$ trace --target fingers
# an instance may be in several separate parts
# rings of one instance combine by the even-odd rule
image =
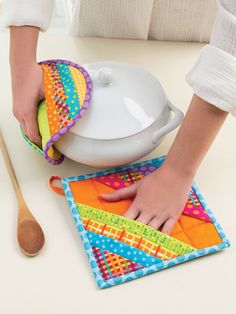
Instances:
[[[23,121],[19,121],[22,129],[23,133],[28,137],[27,131],[24,121],[22,120]]]
[[[139,215],[140,213],[139,209],[136,206],[134,201],[133,203],[125,213],[124,216],[125,217],[135,220]]]
[[[166,219],[161,217],[155,217],[147,224],[151,227],[157,230],[159,230],[161,228],[161,232],[168,234],[170,234],[177,221],[178,220],[174,218],[170,218]],[[162,226],[162,228],[160,227]]]
[[[175,225],[177,220],[173,218],[169,218],[164,224],[162,228],[162,232],[168,234],[170,234],[172,230]]]
[[[17,110],[13,110],[14,115],[20,123],[23,131],[25,135],[29,138],[30,141],[41,147],[41,138],[39,132],[37,121],[37,106],[31,107],[33,106],[26,106],[30,108],[31,109],[28,109],[27,113],[22,112],[19,110],[20,106],[15,105],[16,108],[17,106]]]
[[[135,197],[137,189],[135,184],[132,184],[131,186],[120,189],[108,194],[101,194],[100,197],[105,200],[111,202],[115,202],[121,200]]]
[[[149,223],[148,225],[153,228],[157,230],[159,229],[164,222],[165,221],[164,218],[159,217],[155,216]]]
[[[39,131],[37,122],[36,117],[36,113],[30,113],[32,114],[28,114],[24,121],[25,123],[26,128],[27,132],[27,135],[31,142],[35,143],[36,145],[41,146],[41,138],[39,134]]]
[[[148,225],[151,220],[152,220],[153,216],[154,215],[148,214],[150,213],[141,212],[137,219],[136,220],[141,223]]]

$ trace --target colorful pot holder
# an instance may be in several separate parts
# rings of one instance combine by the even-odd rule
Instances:
[[[99,198],[100,193],[108,193],[120,188],[128,186],[141,179],[161,166],[165,157],[162,157],[132,165],[101,172],[62,179],[53,176],[50,180],[50,184],[55,192],[66,195],[71,211],[90,263],[91,268],[99,288],[106,288],[141,277],[148,274],[224,249],[230,245],[221,227],[206,204],[204,199],[195,183],[192,186],[187,203],[180,218],[169,236],[146,225],[122,216],[133,201],[129,199],[116,202],[107,202]],[[59,179],[62,183],[63,189],[56,187],[52,182]]]
[[[45,100],[40,102],[38,108],[38,122],[40,134],[42,138],[42,149],[37,146],[33,143],[22,133],[23,136],[27,143],[43,156],[47,161],[54,165],[58,165],[63,161],[64,157],[61,153],[56,150],[53,145],[78,122],[85,112],[89,105],[91,99],[92,87],[92,82],[88,73],[84,68],[73,62],[64,60],[47,60],[39,63],[43,70],[44,80]]]

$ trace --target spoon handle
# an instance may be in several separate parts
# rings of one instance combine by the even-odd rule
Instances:
[[[6,145],[2,134],[0,129],[0,148],[2,152],[3,157],[10,177],[16,194],[18,199],[18,202],[24,202],[20,187],[11,161]]]
[[[7,169],[13,185],[18,201],[18,215],[17,236],[18,242],[21,249],[24,254],[28,256],[35,256],[39,253],[43,246],[45,241],[44,234],[41,227],[34,217],[24,201],[18,181],[7,149],[3,136],[0,129],[0,148],[2,152],[6,165]]]

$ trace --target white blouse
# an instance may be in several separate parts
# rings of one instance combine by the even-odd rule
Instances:
[[[70,31],[72,35],[102,37],[148,39],[194,41],[206,42],[209,38],[216,10],[215,0],[200,1],[194,0],[184,0],[180,1],[172,0],[163,1],[151,0],[137,0],[133,1],[123,0],[76,0],[74,8]],[[192,86],[194,93],[208,102],[223,110],[228,111],[236,117],[236,0],[217,0],[218,10],[212,34],[210,39],[210,43],[203,48],[198,60],[186,78],[187,82]],[[47,30],[51,22],[54,6],[54,0],[3,0],[3,9],[4,23],[6,27],[13,25],[17,26],[28,25],[37,26],[43,31]]]

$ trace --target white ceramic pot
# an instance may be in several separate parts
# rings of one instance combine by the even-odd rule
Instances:
[[[150,73],[136,66],[130,64],[118,62],[107,61],[84,65],[93,80],[93,93],[91,103],[83,117],[67,134],[56,143],[56,148],[67,157],[80,163],[96,167],[112,167],[127,164],[145,156],[158,146],[166,134],[177,127],[181,122],[183,118],[183,113],[169,102],[162,87],[157,79]]]

